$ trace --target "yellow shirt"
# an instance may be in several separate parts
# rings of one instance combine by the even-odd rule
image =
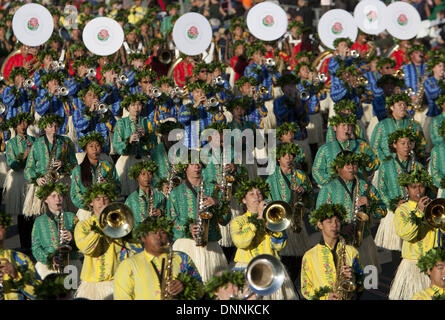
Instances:
[[[315,294],[317,289],[318,290],[323,287],[328,287],[333,288],[336,281],[336,264],[332,252],[333,248],[330,247],[322,241],[309,250],[305,253],[302,260],[301,279],[301,292],[305,298],[311,300]],[[361,273],[362,268],[359,259],[359,254],[356,248],[346,244],[345,256],[346,264],[353,267],[353,271],[356,275],[357,279],[357,273]],[[321,300],[327,300],[329,293],[327,293],[319,298]],[[336,245],[335,251],[338,257],[340,245]]]
[[[0,252],[0,259],[6,259],[13,264],[17,271],[18,278],[13,281],[19,281],[23,278],[23,274],[18,270],[19,267],[23,268],[25,271],[29,271],[34,274],[37,279],[37,274],[33,263],[29,257],[22,253],[17,251],[12,250],[2,249]],[[26,283],[22,289],[9,289],[5,283],[12,278],[6,273],[3,277],[5,287],[0,290],[3,290],[4,296],[4,300],[24,300],[25,296],[29,299],[34,299],[34,285],[38,284],[41,280],[36,280],[32,283]]]
[[[255,225],[247,220],[253,214],[248,211],[243,215],[237,217],[230,222],[230,231],[233,242],[238,249],[235,256],[234,261],[247,264],[255,257],[262,254],[268,254],[279,258],[278,253],[286,244],[287,234],[280,232],[271,234],[264,232],[258,231]]]
[[[130,13],[128,16],[128,23],[134,25],[139,21],[144,18],[145,15],[147,14],[148,10],[146,7],[138,6],[134,6],[130,8]]]
[[[168,254],[163,254],[157,257],[149,253],[144,251],[133,256],[123,261],[119,266],[116,273],[114,284],[114,300],[161,300],[161,288],[158,276],[156,271],[152,264],[152,261],[161,276],[165,280],[168,261]],[[172,261],[172,278],[175,279],[179,273],[186,273],[195,277],[201,282],[201,278],[193,262],[189,256],[182,252],[175,252]],[[165,258],[164,269],[162,266]]]
[[[434,228],[425,223],[414,224],[410,217],[415,212],[416,217],[423,218],[423,212],[416,210],[417,202],[410,200],[398,207],[395,211],[395,227],[397,235],[403,239],[402,248],[402,257],[411,260],[417,260],[431,249],[439,245],[440,237],[439,230],[438,228]]]
[[[433,285],[432,287],[428,287],[428,288],[422,291],[417,293],[413,296],[412,300],[432,300],[433,296],[438,295],[444,295],[445,293],[445,288],[441,288]]]
[[[75,241],[78,248],[84,255],[84,260],[81,275],[81,280],[91,282],[112,281],[117,268],[121,260],[123,260],[128,254],[128,250],[124,245],[120,239],[111,239],[92,230],[94,222],[99,226],[99,219],[93,215],[87,220],[78,222],[75,228],[74,233]],[[141,245],[135,245],[135,247],[141,247]]]

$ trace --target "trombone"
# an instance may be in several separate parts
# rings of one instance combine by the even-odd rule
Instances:
[[[134,216],[132,210],[126,205],[122,203],[116,202],[111,203],[103,209],[100,215],[99,222],[99,226],[103,233],[110,238],[115,239],[122,238],[128,235],[132,230],[134,226]]]
[[[289,218],[292,213],[292,209],[288,203],[284,201],[273,201],[266,206],[263,212],[263,216],[266,221],[266,227],[269,231],[274,232],[281,232],[285,230],[290,226],[291,222]]]
[[[431,200],[427,205],[424,210],[424,214],[425,220],[429,225],[435,228],[439,228],[445,232],[445,198],[436,198],[438,199]]]

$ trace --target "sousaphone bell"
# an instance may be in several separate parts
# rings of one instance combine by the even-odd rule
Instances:
[[[107,236],[114,239],[121,238],[127,236],[132,230],[134,226],[134,216],[132,210],[126,205],[122,203],[117,202],[113,202],[104,208],[100,216],[99,225],[103,233]]]
[[[265,254],[257,256],[250,261],[246,269],[246,278],[248,282],[250,291],[251,293],[246,295],[245,299],[249,298],[253,292],[254,293],[260,296],[264,296],[272,294],[282,287],[283,282],[284,284],[285,275],[284,268],[279,259],[271,255]]]

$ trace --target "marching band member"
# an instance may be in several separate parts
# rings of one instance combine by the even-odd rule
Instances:
[[[193,70],[195,66],[196,63],[193,56],[188,56],[184,54],[180,53],[180,58],[182,58],[182,61],[177,64],[174,69],[174,79],[177,86],[183,87],[187,84],[189,78],[193,76]]]
[[[105,141],[102,135],[97,132],[93,132],[79,139],[79,148],[85,152],[85,156],[81,163],[72,170],[71,177],[71,183],[70,196],[73,204],[79,209],[76,214],[77,218],[80,220],[86,220],[85,217],[86,211],[83,209],[84,205],[83,203],[86,189],[90,186],[99,183],[110,182],[116,189],[116,193],[120,195],[120,181],[113,163],[108,160],[100,159],[103,146],[105,145]]]
[[[8,79],[12,70],[17,67],[23,67],[28,72],[30,76],[34,73],[36,67],[37,61],[36,62],[38,51],[38,47],[31,47],[23,44],[19,42],[16,49],[20,49],[20,53],[14,55],[6,61],[5,66],[3,71],[3,75],[4,79]]]
[[[134,164],[130,169],[128,173],[130,178],[137,181],[138,185],[137,190],[130,194],[124,203],[131,208],[134,215],[134,220],[135,228],[148,217],[155,216],[159,216],[165,211],[166,203],[166,198],[164,194],[152,186],[153,176],[158,172],[158,167],[154,161],[150,160],[151,161],[144,161]]]
[[[407,110],[407,106],[410,102],[410,99],[408,95],[404,93],[394,94],[386,98],[386,104],[388,117],[377,124],[372,134],[370,144],[377,154],[379,159],[382,161],[391,156],[391,152],[389,151],[388,138],[390,134],[399,129],[411,128],[416,132],[417,138],[420,142],[416,144],[415,152],[418,159],[422,159],[425,155],[426,143],[421,126],[418,122],[409,117]]]
[[[432,248],[421,257],[420,257],[417,263],[418,268],[424,273],[428,275],[430,279],[430,286],[419,292],[416,292],[412,298],[412,300],[443,300],[445,297],[445,250],[442,248]]]
[[[52,175],[56,175],[59,181],[64,180],[69,187],[70,183],[66,180],[71,171],[77,164],[73,142],[68,137],[57,135],[59,128],[63,123],[63,118],[55,114],[47,114],[40,119],[38,123],[39,128],[46,133],[41,137],[36,139],[32,145],[26,163],[24,173],[26,181],[31,183],[26,196],[24,206],[24,212],[25,216],[31,216],[41,214],[41,203],[38,198],[34,195],[36,186],[42,186],[48,183],[53,179]],[[68,197],[65,202],[68,209],[73,205]]]
[[[357,110],[357,104],[352,100],[344,99],[334,104],[335,115],[344,116],[348,116],[351,114],[355,114]],[[365,130],[364,130],[362,122],[356,122],[353,131],[353,136],[359,139],[366,141],[365,134]],[[335,132],[332,125],[331,126],[328,120],[328,126],[326,134],[326,142],[331,142],[336,140]]]
[[[165,217],[147,217],[138,227],[135,231],[135,237],[139,238],[144,244],[144,251],[125,260],[120,264],[116,272],[114,286],[114,300],[165,300],[169,299],[186,300],[196,300],[200,299],[204,292],[201,277],[192,259],[186,253],[174,250],[169,246],[173,232],[173,222]]]
[[[45,207],[44,213],[35,219],[32,231],[32,254],[37,261],[36,265],[36,269],[40,277],[43,279],[50,273],[55,273],[62,263],[57,252],[62,241],[69,244],[72,249],[69,253],[69,263],[80,270],[80,262],[77,258],[73,236],[75,215],[74,213],[65,211],[63,203],[65,197],[68,192],[68,187],[62,183],[50,183],[38,187],[36,193],[36,197],[42,201]],[[63,222],[59,221],[63,216]]]
[[[445,181],[445,142],[437,145],[433,148],[431,152],[430,171],[434,184],[439,190],[438,191],[437,197],[440,198],[444,197]],[[440,133],[442,137],[445,137],[445,120],[442,120],[442,124],[440,127]]]
[[[27,113],[18,113],[15,117],[11,118],[8,122],[11,128],[15,130],[16,136],[7,141],[6,148],[6,156],[7,164],[10,169],[5,180],[2,201],[5,206],[6,211],[17,217],[21,248],[27,249],[31,249],[31,232],[34,219],[25,219],[23,212],[23,204],[25,200],[27,184],[24,175],[24,170],[27,159],[31,149],[31,146],[35,139],[31,136],[27,136],[27,128],[34,121],[31,115]]]
[[[422,169],[422,165],[411,155],[417,140],[415,132],[409,128],[398,130],[389,135],[388,143],[392,156],[383,161],[378,172],[378,179],[377,188],[384,203],[387,209],[387,214],[380,222],[375,238],[376,245],[394,251],[401,251],[402,247],[402,239],[396,233],[394,221],[394,210],[406,201],[407,196],[405,188],[399,185],[398,180],[398,176],[403,173],[409,173],[415,170]],[[392,252],[394,263],[397,259],[397,252]]]
[[[266,228],[266,219],[264,211],[267,202],[263,200],[269,195],[269,189],[267,184],[260,179],[254,180],[242,181],[240,186],[235,195],[237,201],[245,206],[246,210],[244,214],[233,219],[230,223],[230,230],[233,241],[237,249],[234,259],[235,265],[233,270],[244,270],[253,258],[261,254],[269,254],[279,258],[279,252],[285,247],[286,243],[287,235],[285,230],[281,232],[269,232]],[[287,272],[285,270],[285,279],[281,288],[273,294],[263,297],[264,300],[296,300],[297,298],[292,282]]]
[[[19,113],[32,113],[32,106],[35,93],[33,89],[24,87],[25,79],[29,78],[29,73],[22,67],[16,67],[11,71],[10,76],[14,83],[12,86],[7,86],[3,91],[2,96],[2,100],[6,106],[6,114],[1,116],[5,117],[6,115],[6,119],[10,119],[14,117]]]
[[[28,256],[18,251],[3,248],[6,237],[7,228],[12,224],[12,218],[10,215],[0,212],[0,300],[22,300],[29,299],[34,300],[34,287],[39,283],[38,276],[33,262]],[[31,277],[24,278],[29,274]],[[24,281],[24,283],[19,283]]]
[[[149,103],[155,107],[148,115],[148,119],[150,123],[152,123],[153,128],[156,130],[159,124],[169,118],[174,116],[175,109],[171,97],[171,93],[173,89],[174,85],[174,81],[171,79],[164,76],[161,76],[155,83],[154,87],[160,89],[160,93],[151,92],[152,99]]]
[[[275,69],[269,69],[265,64],[265,58],[264,56],[266,52],[264,45],[261,43],[256,42],[247,48],[247,54],[248,58],[252,59],[250,64],[245,68],[244,72],[244,76],[248,77],[252,77],[256,80],[259,85],[267,88],[269,92],[272,92],[272,87],[281,76],[279,72]]]
[[[97,78],[95,77],[95,68],[93,68],[94,63],[89,59],[85,57],[80,57],[74,61],[72,65],[73,73],[70,78],[67,79],[66,83],[68,87],[71,96],[73,96],[73,102],[75,105],[75,110],[77,107],[75,103],[76,97],[81,90],[87,88],[94,83],[98,84]],[[89,68],[94,70],[92,73],[89,73]]]
[[[109,183],[100,183],[90,186],[87,190],[84,197],[84,208],[90,208],[91,215],[87,220],[79,221],[76,225],[74,231],[74,238],[79,251],[83,253],[84,258],[81,275],[80,274],[81,282],[76,293],[76,298],[84,298],[92,300],[108,300],[112,299],[113,293],[113,285],[114,275],[120,262],[140,250],[140,245],[137,243],[128,243],[126,238],[113,239],[104,234],[99,225],[99,220],[101,213],[106,206],[116,199],[117,194],[114,186]]]
[[[252,77],[241,76],[235,84],[236,87],[240,92],[243,97],[250,100],[250,105],[246,112],[245,118],[246,120],[255,124],[257,128],[264,128],[264,120],[267,116],[268,110],[265,105],[265,100],[269,98],[270,100],[270,94],[263,95],[255,91],[257,91],[258,82]]]
[[[356,248],[351,245],[346,244],[340,234],[341,228],[347,216],[347,212],[342,204],[324,203],[310,215],[310,223],[320,231],[322,235],[321,241],[303,255],[301,274],[301,291],[304,297],[309,300],[341,300],[357,298],[363,289],[363,273],[359,253]],[[338,288],[342,281],[349,281],[355,283],[355,289],[351,293],[351,297],[347,297],[347,293],[342,291]]]
[[[404,40],[394,39],[398,46],[398,49],[391,53],[390,58],[395,59],[396,63],[395,70],[399,70],[401,66],[406,64],[409,63],[408,55],[407,51],[412,47],[410,40]]]
[[[270,190],[270,201],[287,201],[293,210],[306,210],[302,208],[294,208],[297,201],[304,203],[303,207],[308,209],[313,207],[314,203],[312,185],[305,173],[295,168],[295,159],[299,151],[297,145],[289,143],[282,143],[277,146],[276,155],[277,165],[274,173],[270,175],[266,180]],[[309,248],[309,238],[303,220],[303,216],[299,217],[297,216],[290,226],[285,230],[288,236],[286,245],[280,252],[283,264],[285,264],[292,281],[294,284],[300,271],[301,259],[303,255]],[[293,214],[300,214],[296,212]]]
[[[438,115],[433,118],[431,122],[430,129],[430,134],[431,142],[433,146],[434,147],[445,142],[443,136],[440,131],[441,131],[441,126],[443,122],[444,119],[445,121],[445,94],[443,94],[438,97],[436,101],[435,101],[438,108],[440,108],[442,112]]]
[[[335,141],[328,142],[319,149],[315,157],[314,164],[312,168],[312,176],[319,186],[323,186],[330,181],[331,177],[330,167],[332,162],[341,151],[350,151],[356,154],[366,154],[369,159],[365,169],[368,175],[370,175],[377,169],[380,164],[380,162],[373,150],[365,141],[358,139],[354,139],[352,132],[357,120],[356,116],[353,114],[346,116],[335,116],[328,119],[335,132]]]
[[[232,51],[232,56],[230,59],[230,65],[234,72],[234,76],[233,80],[235,84],[244,74],[244,71],[248,64],[248,62],[247,58],[245,54],[246,48],[245,49],[246,43],[244,40],[238,40],[233,43],[232,47],[233,53]],[[228,40],[227,43],[229,43]]]
[[[418,259],[431,249],[442,245],[441,242],[440,229],[436,228],[424,222],[424,210],[429,200],[428,196],[426,196],[427,189],[433,188],[433,182],[431,177],[426,170],[421,169],[408,173],[401,174],[398,179],[401,186],[406,188],[409,195],[409,200],[398,207],[395,211],[395,224],[397,235],[401,237],[403,241],[402,246],[402,260],[398,268],[394,279],[392,283],[389,295],[389,300],[407,300],[412,298],[415,293],[424,289],[430,285],[430,280],[427,275],[423,274],[417,266]]]
[[[179,166],[184,168],[186,178],[182,183],[171,191],[167,201],[167,217],[173,220],[174,224],[173,233],[173,250],[181,251],[187,253],[195,263],[204,283],[208,281],[217,271],[228,267],[228,263],[223,251],[218,243],[221,238],[221,234],[218,225],[227,225],[231,217],[231,211],[221,206],[218,198],[214,198],[215,188],[214,184],[204,181],[202,174],[203,168],[203,162],[192,161],[196,155],[193,151],[189,151],[187,163],[182,162]],[[196,221],[197,217],[203,210],[209,211],[213,214],[208,222],[208,234],[202,231],[202,226]],[[205,246],[206,238],[208,242]],[[220,192],[216,193],[219,197]]]
[[[279,144],[284,143],[290,143],[294,144],[299,145],[298,140],[294,140],[295,136],[297,135],[300,130],[298,126],[295,122],[293,123],[287,123],[285,122],[277,128],[277,136]],[[304,152],[301,147],[296,150],[295,161],[297,168],[303,171],[307,174],[308,170],[309,164],[306,159],[306,156]]]
[[[328,183],[323,185],[318,196],[316,205],[317,209],[322,205],[326,203],[338,203],[344,205],[347,213],[344,221],[347,225],[344,230],[345,235],[352,236],[353,242],[358,248],[363,265],[374,265],[380,273],[381,269],[377,254],[377,249],[369,229],[371,215],[375,218],[380,219],[386,215],[386,209],[377,190],[365,181],[357,177],[359,167],[363,168],[367,166],[369,161],[367,156],[363,154],[352,153],[351,151],[341,151],[331,163],[331,176],[332,180]],[[357,216],[359,212],[363,212],[368,216],[368,220],[363,222],[363,230],[358,229],[359,220],[361,218]],[[357,232],[361,231],[361,235]]]
[[[256,300],[256,294],[250,294],[250,290],[244,271],[234,271],[230,270],[219,273],[219,275],[215,275],[210,281],[206,283],[205,290],[210,299],[217,300],[237,300],[241,298],[243,300]]]
[[[41,76],[50,72],[54,69],[53,63],[58,60],[57,53],[57,52],[51,49],[47,49],[49,50],[41,50],[39,53],[39,61],[42,66],[41,68],[40,68],[35,72],[33,77],[36,88],[40,89],[41,84],[40,82]]]
[[[126,95],[121,104],[121,107],[129,112],[129,116],[119,119],[116,124],[114,135],[113,145],[116,151],[120,156],[116,163],[116,168],[121,184],[121,194],[126,197],[137,188],[136,182],[130,180],[127,174],[128,170],[137,160],[137,158],[147,158],[149,151],[155,143],[152,124],[144,117],[140,116],[142,106],[146,104],[147,98],[142,94]]]

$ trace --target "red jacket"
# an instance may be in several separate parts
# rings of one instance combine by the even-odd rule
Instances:
[[[389,57],[395,59],[396,63],[395,71],[396,70],[397,70],[403,65],[409,63],[409,60],[407,56],[407,53],[401,50],[396,50],[398,51],[394,51]]]
[[[186,77],[190,77],[193,76],[193,64],[188,64],[186,65],[185,61],[181,61],[174,69],[174,78],[175,82],[178,86],[183,87],[186,83]]]
[[[24,58],[22,54],[18,53],[10,58],[9,59],[6,63],[3,75],[4,79],[8,79],[11,72],[14,67],[23,67]],[[33,55],[28,55],[26,59],[24,60],[29,61],[35,58]],[[30,76],[32,75],[31,73]]]
[[[367,52],[369,49],[369,47],[367,43],[365,43],[362,45],[360,45],[357,41],[351,46],[351,50],[355,50],[359,52],[364,52],[362,51]]]

